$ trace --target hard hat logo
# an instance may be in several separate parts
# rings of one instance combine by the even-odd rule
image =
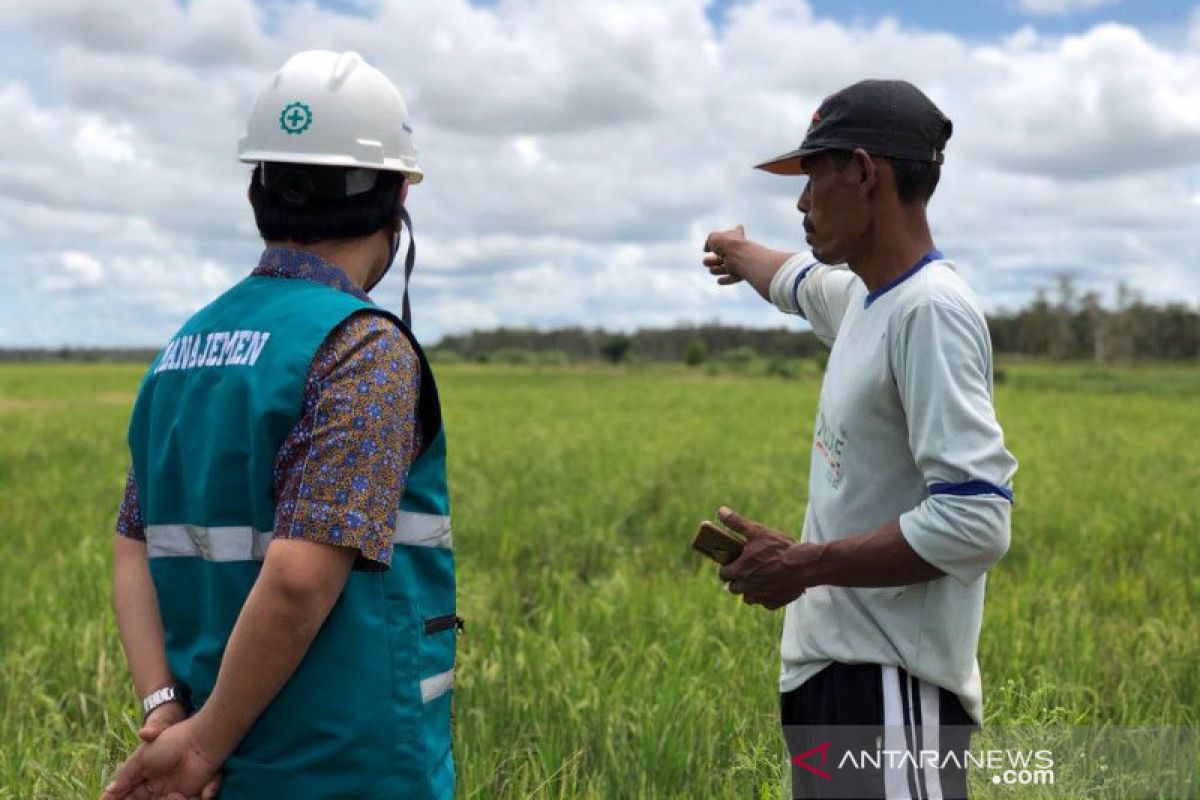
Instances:
[[[304,103],[298,101],[287,104],[280,113],[279,121],[281,128],[288,134],[301,134],[308,129],[312,122],[312,114],[310,108]]]

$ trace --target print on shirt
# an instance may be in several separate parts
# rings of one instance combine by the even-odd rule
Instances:
[[[834,430],[825,418],[823,410],[819,410],[813,448],[821,455],[826,468],[826,478],[831,486],[836,489],[840,487],[843,476],[842,465],[846,442],[845,432],[841,430]]]
[[[210,366],[255,365],[270,337],[270,332],[239,330],[179,336],[171,341],[164,350],[163,355],[154,371],[155,374],[171,370],[179,370]]]

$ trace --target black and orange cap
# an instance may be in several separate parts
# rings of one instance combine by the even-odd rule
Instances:
[[[940,164],[944,162],[944,148],[952,133],[952,123],[925,94],[912,84],[901,80],[863,80],[828,96],[814,113],[803,141],[798,148],[756,165],[757,169],[781,175],[802,175],[801,158],[825,150],[853,150],[861,148],[871,155]]]

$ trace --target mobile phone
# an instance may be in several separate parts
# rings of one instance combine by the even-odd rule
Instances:
[[[729,564],[740,556],[745,544],[744,538],[709,521],[703,521],[700,526],[692,542],[692,549],[696,550],[721,565]]]

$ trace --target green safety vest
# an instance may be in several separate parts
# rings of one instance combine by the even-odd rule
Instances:
[[[144,378],[133,413],[129,439],[152,576],[157,593],[171,672],[191,688],[197,709],[210,696],[228,637],[265,558],[274,522],[273,473],[277,452],[299,419],[307,371],[325,337],[351,314],[365,309],[395,317],[354,295],[304,279],[249,276],[192,317],[161,353]],[[396,320],[415,348],[421,362],[420,417],[426,445],[411,466],[399,510],[390,570],[352,572],[338,601],[295,672],[225,764],[221,798],[325,798],[442,800],[454,796],[450,714],[456,641],[455,590],[445,466],[445,441],[435,383],[427,360],[408,330]]]

